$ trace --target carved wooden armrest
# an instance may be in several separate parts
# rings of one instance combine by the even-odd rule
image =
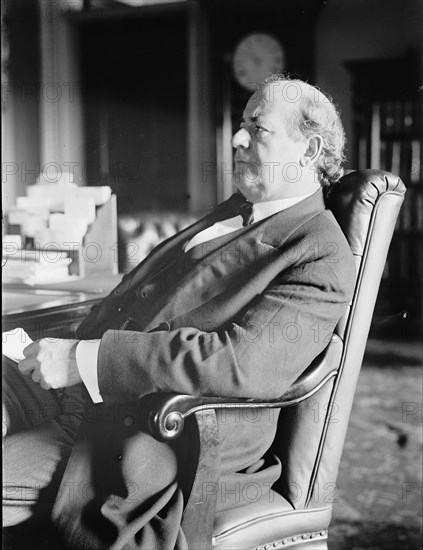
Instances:
[[[148,429],[153,436],[160,441],[168,441],[178,438],[183,431],[185,419],[198,412],[203,413],[208,410],[239,408],[285,408],[296,404],[314,395],[326,382],[337,374],[337,370],[333,366],[328,350],[324,350],[297,380],[280,398],[273,400],[265,400],[244,398],[196,396],[171,393],[163,393],[151,394],[142,398],[143,408],[147,413]],[[330,346],[341,343],[339,337],[333,336]]]

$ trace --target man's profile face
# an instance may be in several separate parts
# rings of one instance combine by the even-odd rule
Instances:
[[[286,96],[283,92],[283,82],[274,82],[266,85],[255,93],[248,102],[243,114],[240,129],[233,135],[232,144],[236,151],[234,157],[234,183],[245,197],[252,202],[259,202],[302,195],[301,190],[294,184],[299,181],[301,168],[299,162],[306,149],[306,140],[295,141],[288,135],[289,125],[289,114],[296,105],[286,100]]]

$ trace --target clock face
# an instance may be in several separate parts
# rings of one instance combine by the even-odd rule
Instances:
[[[253,91],[257,88],[257,84],[272,73],[278,73],[282,71],[284,67],[284,53],[282,47],[277,39],[267,34],[261,33],[256,33],[248,36],[240,42],[235,51],[233,59],[233,67],[234,75],[238,83],[248,90]]]

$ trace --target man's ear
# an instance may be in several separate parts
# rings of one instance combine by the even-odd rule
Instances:
[[[304,167],[308,166],[312,166],[316,162],[319,157],[322,150],[323,145],[323,141],[320,135],[314,135],[308,139],[306,150],[303,156],[300,160],[300,165]]]

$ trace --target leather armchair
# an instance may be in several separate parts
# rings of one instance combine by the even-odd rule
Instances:
[[[146,395],[143,405],[148,407],[148,422],[151,433],[159,440],[168,441],[178,438],[187,424],[197,432],[199,449],[196,475],[184,513],[182,525],[190,548],[225,550],[268,549],[288,548],[327,549],[328,528],[332,513],[331,495],[336,488],[336,479],[357,380],[361,366],[375,302],[388,250],[399,211],[405,195],[405,186],[399,178],[388,172],[365,170],[350,173],[342,178],[334,188],[327,202],[346,236],[356,259],[357,274],[355,291],[350,306],[339,323],[327,347],[280,399],[268,402],[251,399],[230,399],[171,394]],[[282,461],[282,475],[271,491],[272,497],[266,503],[254,502],[216,515],[213,495],[202,496],[203,483],[218,483],[220,463],[216,410],[223,408],[281,408],[277,433],[272,449]]]

